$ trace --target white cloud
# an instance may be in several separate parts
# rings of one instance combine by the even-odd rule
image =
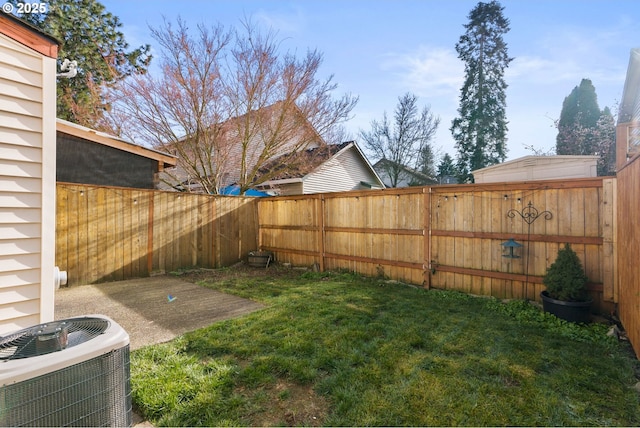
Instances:
[[[624,40],[629,38],[629,23],[625,20],[608,26],[603,26],[596,28],[569,26],[552,28],[547,31],[521,48],[521,52],[512,53],[515,57],[506,73],[508,78],[526,81],[533,83],[568,83],[576,86],[582,78],[590,78],[597,86],[607,84],[623,84],[626,72],[626,61],[621,61],[620,55],[625,55]]]
[[[505,72],[506,79],[510,82],[518,81],[536,84],[544,83],[550,85],[561,83],[576,85],[584,78],[589,78],[597,84],[619,83],[624,82],[626,70],[626,64],[616,63],[612,60],[596,60],[592,57],[575,53],[569,49],[564,55],[544,58],[540,56],[530,55],[524,55],[516,57]]]
[[[279,9],[278,11],[261,9],[252,16],[259,22],[267,28],[275,30],[281,34],[300,33],[304,29],[307,24],[307,19],[301,7],[294,5],[292,9],[284,11]]]
[[[505,72],[505,77],[507,81],[511,82],[515,80],[533,83],[544,83],[548,84],[566,81],[575,82],[577,76],[583,73],[578,65],[574,63],[571,58],[566,58],[561,62],[536,56],[524,56],[515,57]]]
[[[400,77],[400,82],[412,92],[422,96],[431,97],[457,94],[462,84],[464,77],[464,67],[454,50],[437,47],[429,47],[421,46],[416,51],[402,54],[396,53],[386,55],[386,59],[382,64],[381,69],[393,71]]]

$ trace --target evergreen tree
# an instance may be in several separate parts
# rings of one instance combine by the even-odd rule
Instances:
[[[504,161],[506,157],[506,135],[507,131],[506,108],[506,91],[507,85],[504,79],[504,73],[512,59],[508,56],[507,45],[502,36],[509,31],[509,21],[503,15],[504,8],[495,0],[488,3],[479,2],[469,15],[469,23],[465,25],[466,31],[455,46],[459,57],[465,64],[465,79],[460,95],[459,116],[453,120],[451,130],[458,152],[458,167],[464,181],[472,181],[471,171]]]
[[[586,301],[588,297],[587,291],[585,286],[588,279],[585,273],[581,262],[574,250],[573,250],[567,242],[564,247],[558,251],[557,258],[548,269],[543,279],[543,283],[549,296],[556,300],[569,301]]]
[[[595,87],[589,79],[582,79],[580,85],[575,87],[569,95],[564,99],[560,118],[556,123],[558,131],[556,142],[556,153],[560,155],[598,155],[598,175],[615,175],[615,120],[609,108],[605,107],[601,112],[599,108]]]
[[[457,171],[452,157],[446,152],[438,165],[437,175],[440,180],[444,177],[450,176],[453,177],[457,176]]]
[[[595,153],[601,157],[598,161],[598,175],[603,176],[616,175],[616,122],[614,117],[609,108],[605,107],[600,116],[595,128],[594,143]]]
[[[417,166],[418,166],[418,171],[427,176],[433,178],[436,176],[435,157],[433,150],[430,144],[425,144],[419,151]]]
[[[110,85],[131,74],[145,72],[151,59],[149,44],[130,51],[123,34],[119,29],[122,25],[118,18],[107,11],[102,4],[94,0],[47,0],[44,13],[30,13],[19,17],[62,42],[58,56],[58,70],[64,59],[77,60],[77,75],[72,78],[57,78],[57,117],[86,126],[96,127],[108,105],[102,96],[103,85]],[[14,5],[24,0],[9,0]]]
[[[595,141],[590,131],[595,129],[602,113],[598,105],[595,87],[589,79],[582,79],[580,85],[575,87],[568,96],[564,99],[561,113],[557,124],[558,132],[556,143],[556,153],[559,155],[586,155],[593,154]]]

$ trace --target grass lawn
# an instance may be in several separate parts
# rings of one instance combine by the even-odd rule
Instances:
[[[286,272],[270,268],[265,276],[248,269],[223,269],[201,279],[202,285],[265,303],[269,307],[239,319],[217,323],[168,343],[133,351],[131,365],[134,406],[153,424],[179,426],[271,426],[275,425],[342,426],[498,426],[640,426],[640,396],[633,388],[639,366],[628,346],[606,336],[606,325],[576,326],[565,323],[524,302],[502,303],[495,299],[472,297],[460,293],[421,289],[343,273],[314,273]]]

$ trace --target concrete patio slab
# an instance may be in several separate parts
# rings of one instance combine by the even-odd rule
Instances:
[[[57,290],[55,300],[55,320],[85,315],[100,314],[110,317],[126,330],[130,338],[130,348],[134,350],[149,345],[169,341],[183,334],[209,325],[217,321],[233,318],[261,309],[265,306],[253,301],[213,290],[170,276],[156,276],[101,284],[77,286]]]

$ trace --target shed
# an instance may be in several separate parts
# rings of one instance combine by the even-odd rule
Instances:
[[[56,179],[60,182],[149,189],[156,188],[158,173],[167,168],[176,166],[178,160],[175,156],[137,145],[117,137],[66,121],[58,118],[56,122],[57,138],[57,156]]]
[[[57,271],[54,266],[55,250],[55,224],[56,108],[56,61],[59,42],[11,15],[0,11],[0,335],[54,319],[54,295]]]
[[[477,170],[472,171],[475,183],[503,182],[578,178],[597,177],[597,163],[600,156],[570,155],[555,155],[553,156],[526,156]]]

